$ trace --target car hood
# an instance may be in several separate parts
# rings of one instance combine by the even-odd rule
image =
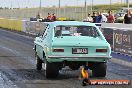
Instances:
[[[117,19],[124,19],[124,16],[120,17],[117,17]]]
[[[52,45],[55,46],[108,46],[108,45],[107,41],[104,40],[98,37],[94,38],[95,37],[86,37],[80,36],[82,37],[64,37],[54,38]]]

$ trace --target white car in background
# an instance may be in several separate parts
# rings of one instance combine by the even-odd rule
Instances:
[[[115,16],[115,22],[118,23],[123,23],[124,21],[124,17],[126,13],[122,12],[118,12],[120,13],[116,13]]]
[[[109,14],[107,13],[101,13],[105,16],[108,17]]]

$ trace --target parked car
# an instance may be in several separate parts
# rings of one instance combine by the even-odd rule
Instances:
[[[120,13],[115,14],[115,22],[119,23],[123,23],[124,21],[124,17],[126,13],[122,12],[118,12]]]
[[[101,13],[105,16],[108,17],[109,14],[107,13]]]
[[[120,8],[119,8],[118,12],[121,13],[119,12],[126,13],[127,13],[128,10],[132,10],[132,8],[128,8],[122,7]]]
[[[99,29],[94,23],[85,22],[71,21],[57,21],[53,22],[47,23],[48,24],[46,28],[42,34],[35,38],[34,45],[35,54],[36,58],[36,66],[37,70],[41,70],[42,68],[42,63],[44,64],[45,76],[48,78],[57,77],[58,73],[59,75],[59,69],[60,71],[63,67],[68,66],[72,69],[75,70],[79,69],[81,65],[85,66],[85,69],[91,69],[92,71],[93,76],[98,77],[105,77],[106,73],[106,64],[107,60],[111,59],[111,55],[110,57],[111,51],[110,44],[108,43]]]

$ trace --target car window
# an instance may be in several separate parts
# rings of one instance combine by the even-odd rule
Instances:
[[[60,36],[84,36],[97,37],[99,36],[99,34],[96,27],[92,26],[59,26],[55,27],[54,31],[55,29],[55,37]]]
[[[49,25],[44,25],[46,26],[42,29],[38,31],[40,32],[37,32],[38,35],[42,37],[44,34],[48,26]]]
[[[117,16],[120,17],[124,16],[126,14],[124,13],[118,13]]]
[[[45,37],[47,34],[48,28],[49,30],[49,26],[48,24],[43,33],[43,37]]]

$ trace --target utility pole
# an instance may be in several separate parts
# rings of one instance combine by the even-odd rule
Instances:
[[[14,9],[12,7],[12,2],[11,0],[11,5],[10,9]]]
[[[91,0],[91,14],[93,11],[93,2],[95,1]]]
[[[60,0],[59,1],[59,6],[58,6],[60,9]]]
[[[41,7],[42,4],[42,1],[40,0],[40,4],[39,7],[41,10],[42,5]]]
[[[121,0],[121,4],[122,4],[122,0]]]
[[[86,9],[87,6],[87,4],[86,0],[85,0],[84,4]]]
[[[85,6],[86,18],[87,16],[87,1],[85,0]]]
[[[41,14],[40,16],[42,5],[41,7],[42,1],[40,0],[39,3],[38,14],[37,13],[36,18],[41,18]]]
[[[112,1],[110,0],[110,11],[111,9]]]
[[[61,0],[59,0],[58,7],[58,16],[60,16],[60,10],[61,6],[60,3],[61,5],[60,1]]]
[[[126,0],[127,6],[129,10],[129,0]]]

